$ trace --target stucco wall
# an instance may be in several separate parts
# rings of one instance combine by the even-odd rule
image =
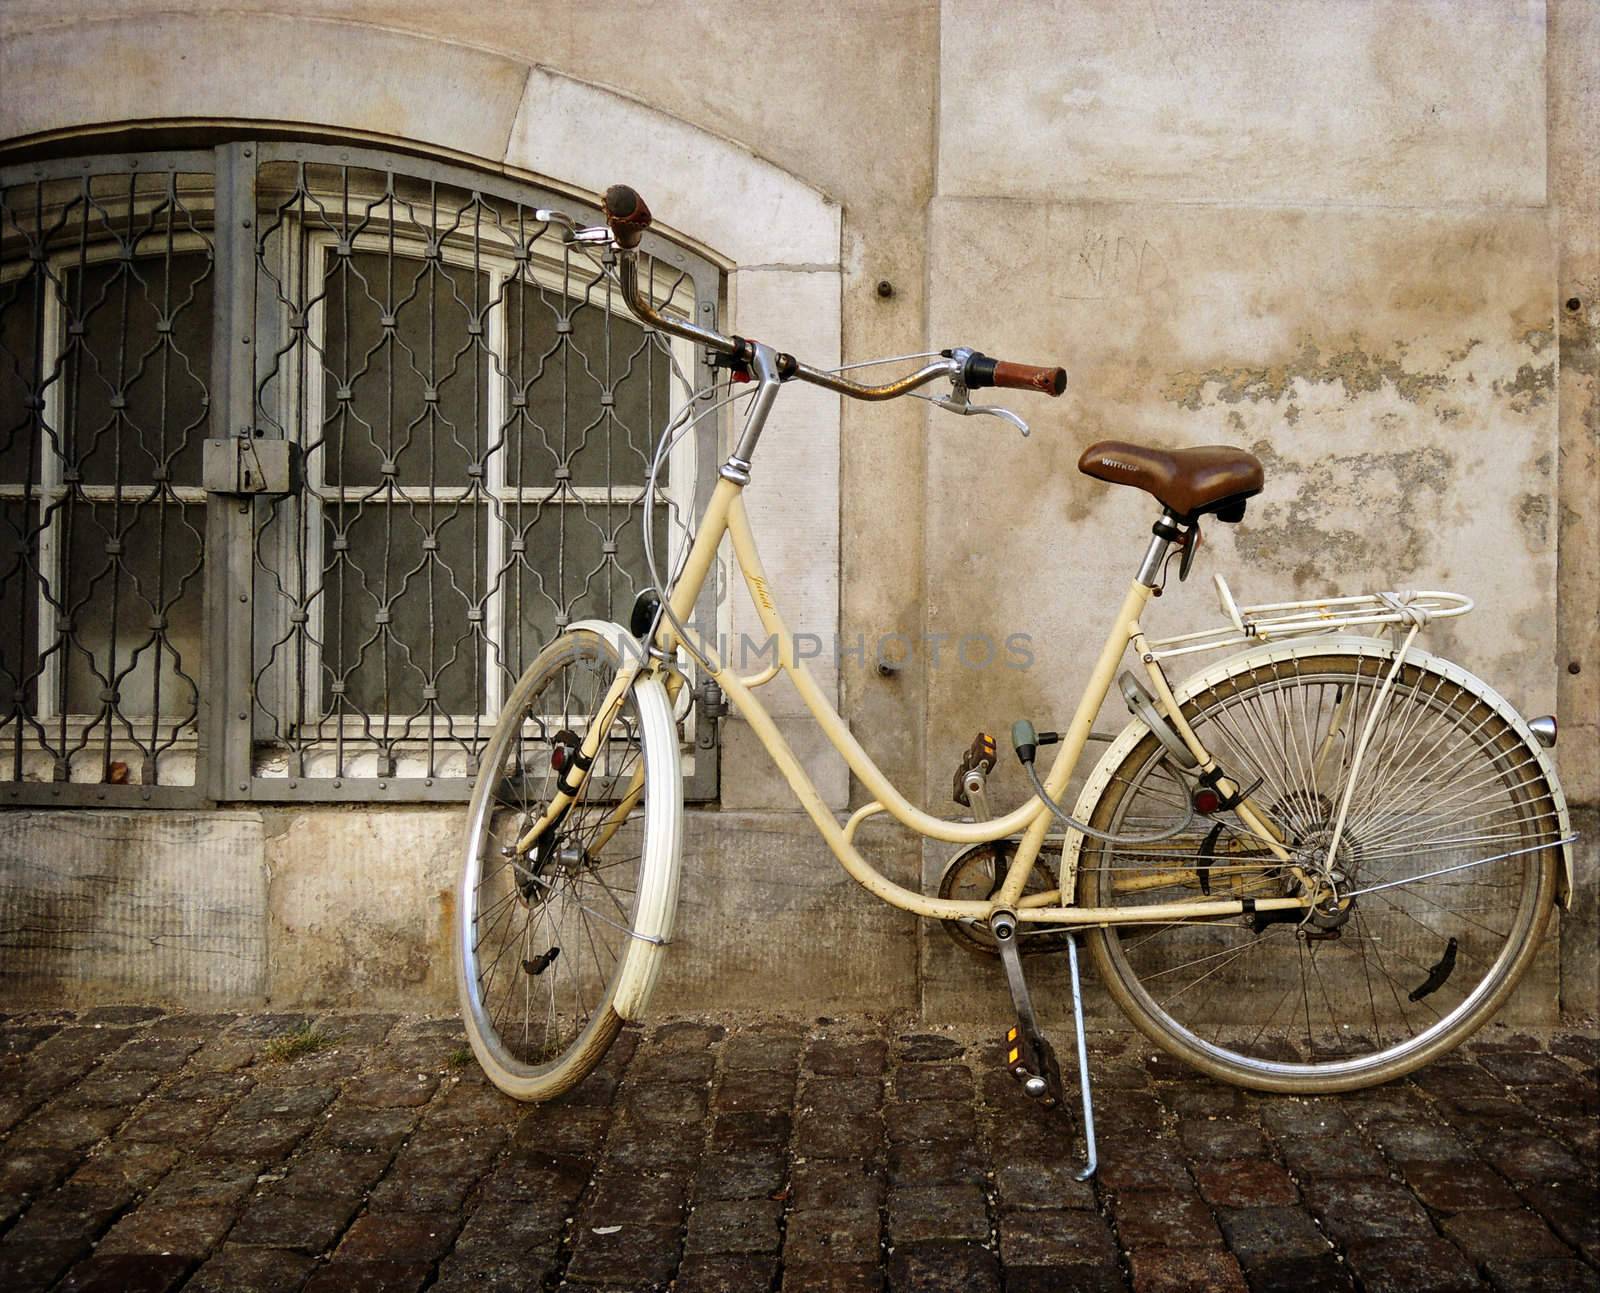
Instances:
[[[1086,481],[1072,468],[1083,445],[1102,437],[1250,446],[1268,465],[1268,489],[1239,528],[1211,526],[1198,574],[1221,568],[1253,600],[1356,585],[1459,587],[1480,610],[1430,636],[1532,713],[1558,708],[1568,794],[1584,806],[1600,800],[1595,505],[1597,470],[1597,5],[1591,0],[1495,5],[1338,0],[1029,4],[1026,20],[995,24],[992,4],[946,3],[498,3],[155,4],[14,0],[0,8],[5,135],[182,115],[299,121],[404,136],[592,191],[617,178],[638,182],[662,221],[731,263],[738,321],[818,360],[904,353],[957,342],[1068,368],[1074,384],[1061,402],[1013,400],[1035,423],[1031,440],[904,401],[881,408],[802,399],[765,440],[750,500],[772,569],[802,581],[783,600],[796,629],[843,635],[1031,634],[1035,667],[973,671],[918,650],[893,677],[847,658],[838,681],[845,718],[892,778],[942,811],[953,761],[979,725],[1000,733],[1023,713],[1049,723],[1075,697],[1109,608],[1135,563],[1149,513],[1143,496]],[[941,933],[874,911],[785,814],[788,796],[736,720],[724,752],[725,806],[774,814],[776,847],[706,864],[719,926],[738,938],[742,915],[783,887],[799,892],[784,933],[809,956],[806,983],[854,982],[858,1004],[915,1004],[950,1013],[977,1000],[969,966],[945,959]],[[1594,848],[1587,844],[1577,909],[1529,993],[1593,1009]],[[681,950],[697,1002],[788,978],[760,953],[736,976],[710,943]],[[354,952],[311,961],[298,993],[368,992]],[[1213,618],[1203,578],[1159,602],[1151,621],[1175,631]],[[385,936],[435,949],[435,911]],[[839,764],[813,748],[809,757],[841,805],[849,792]],[[899,838],[884,841],[886,866],[938,866]],[[336,813],[356,841],[382,813]],[[901,937],[838,938],[860,920]],[[752,819],[707,820],[707,832],[750,832]],[[870,963],[853,981],[846,952]]]

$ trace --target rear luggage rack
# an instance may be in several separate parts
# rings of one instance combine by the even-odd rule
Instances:
[[[1237,645],[1359,629],[1422,627],[1432,620],[1462,615],[1473,609],[1473,600],[1460,594],[1436,590],[1385,592],[1239,607],[1222,575],[1213,576],[1221,608],[1229,623],[1213,628],[1166,638],[1148,640],[1150,654],[1161,659]]]

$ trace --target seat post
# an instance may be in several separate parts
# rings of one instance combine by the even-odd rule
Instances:
[[[1164,508],[1161,517],[1152,527],[1152,538],[1136,577],[1137,582],[1153,589],[1161,578],[1161,570],[1171,544],[1183,538],[1184,532],[1180,518],[1169,509]]]

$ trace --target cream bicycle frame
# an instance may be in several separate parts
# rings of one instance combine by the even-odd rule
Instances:
[[[1021,896],[1054,818],[1051,809],[1036,796],[1003,817],[981,822],[947,821],[918,808],[896,789],[855,739],[795,651],[793,637],[781,617],[755,543],[739,482],[723,477],[717,484],[682,575],[672,590],[672,605],[681,623],[690,614],[724,533],[731,537],[733,554],[765,631],[778,645],[778,665],[752,677],[742,677],[724,665],[711,674],[764,745],[841,864],[869,892],[896,907],[930,918],[986,921],[996,911],[1011,910],[1024,922],[1078,925],[1099,925],[1229,917],[1246,911],[1245,903],[1233,900],[1157,904],[1134,908],[1083,908],[1064,901],[1060,892]],[[994,901],[959,901],[930,897],[892,882],[871,865],[854,846],[853,836],[863,820],[884,812],[918,835],[956,844],[995,842],[1021,833],[1021,840]],[[1139,651],[1176,727],[1204,769],[1212,760],[1178,711],[1158,663],[1143,650],[1139,618],[1153,591],[1137,579],[1130,586],[1043,784],[1058,801],[1087,742],[1090,728],[1130,643]],[[818,726],[874,798],[841,827],[754,691],[781,672],[788,676]],[[1283,862],[1292,860],[1273,830],[1245,800],[1235,811]],[[1305,909],[1304,898],[1260,898],[1254,910]],[[673,633],[663,625],[656,644],[670,655]],[[715,659],[697,639],[689,643],[704,659]]]
[[[901,909],[929,918],[986,921],[997,911],[1011,911],[1023,922],[1081,926],[1215,919],[1256,911],[1306,909],[1308,899],[1289,897],[1193,902],[1178,902],[1125,908],[1075,906],[1058,891],[1021,896],[1053,820],[1052,810],[1036,796],[1003,817],[982,822],[948,822],[916,807],[891,783],[850,732],[795,651],[793,637],[781,618],[755,542],[742,496],[743,483],[723,475],[715,489],[679,577],[670,591],[670,604],[680,625],[691,614],[725,534],[731,538],[733,555],[763,626],[777,644],[778,663],[759,674],[743,677],[721,663],[690,630],[687,645],[702,659],[713,663],[710,674],[753,729],[845,870],[873,895]],[[885,811],[910,830],[928,838],[969,846],[1022,835],[999,892],[992,901],[959,901],[930,897],[892,882],[869,863],[856,848],[852,838],[863,820]],[[1044,783],[1053,799],[1061,797],[1126,648],[1135,646],[1176,729],[1204,770],[1216,766],[1180,712],[1155,657],[1146,650],[1139,617],[1153,590],[1137,579],[1129,589]],[[875,798],[841,826],[754,692],[781,672],[787,675],[830,743]],[[639,657],[620,670],[580,746],[580,760],[595,759],[606,729],[642,668],[661,673],[672,691],[681,686],[681,675],[664,664],[674,656],[676,632],[665,621],[657,631],[648,665]],[[1293,864],[1276,831],[1245,799],[1234,811],[1285,864]],[[527,848],[571,799],[559,793],[518,846]],[[639,786],[630,786],[611,816],[614,831],[638,798]],[[1225,794],[1237,790],[1225,779],[1218,784]]]
[[[779,612],[742,501],[757,442],[783,380],[795,377],[851,397],[876,401],[897,397],[939,377],[956,377],[963,351],[884,386],[869,387],[809,366],[758,343],[736,342],[714,331],[662,315],[640,289],[633,244],[618,244],[620,285],[631,309],[644,323],[726,355],[746,347],[750,370],[760,381],[737,447],[724,465],[681,570],[665,594],[671,615],[662,617],[647,654],[643,647],[619,671],[579,746],[572,788],[559,790],[516,847],[527,851],[573,800],[634,680],[642,672],[656,673],[675,697],[684,679],[668,662],[675,659],[679,633],[740,715],[747,720],[842,866],[864,888],[887,903],[926,918],[983,922],[1002,910],[1027,923],[1082,926],[1220,919],[1255,911],[1304,910],[1324,896],[1297,867],[1279,832],[1245,796],[1233,810],[1280,862],[1292,867],[1312,896],[1165,903],[1125,908],[1076,906],[1062,891],[1022,895],[1055,816],[1051,808],[1036,795],[1004,817],[980,822],[947,821],[918,808],[896,789],[850,732],[800,658]],[[890,881],[861,855],[852,840],[863,820],[885,812],[922,837],[968,846],[1021,836],[999,891],[990,901],[960,901],[927,896]],[[1155,654],[1149,651],[1139,622],[1170,540],[1157,538],[1126,595],[1043,785],[1058,802],[1089,738],[1090,728],[1129,645],[1137,650],[1169,720],[1205,774],[1218,768],[1183,717]],[[725,535],[763,627],[778,647],[778,664],[744,678],[723,664],[687,625]],[[754,692],[781,673],[787,675],[820,729],[874,798],[841,826]],[[619,828],[637,801],[643,785],[637,776],[600,832],[601,843]],[[1235,796],[1241,788],[1222,776],[1215,784],[1224,795]]]

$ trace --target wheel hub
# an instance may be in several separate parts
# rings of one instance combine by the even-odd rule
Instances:
[[[1342,861],[1336,864],[1328,851],[1333,842],[1333,824],[1324,820],[1298,841],[1297,852],[1302,868],[1317,881],[1317,893],[1332,893],[1313,906],[1308,919],[1309,924],[1326,933],[1336,932],[1347,923],[1354,910],[1353,900],[1343,895],[1359,857],[1359,846],[1347,830],[1338,844]]]

